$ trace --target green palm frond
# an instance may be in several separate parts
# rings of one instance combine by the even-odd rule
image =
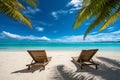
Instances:
[[[75,29],[79,27],[84,21],[87,17],[88,19],[90,15],[91,14],[89,9],[87,8],[82,8],[78,13],[78,15],[74,24],[73,25],[73,29]]]
[[[93,21],[92,25],[91,23],[90,25],[86,31],[83,38],[84,40],[88,34],[89,32],[90,34],[90,30],[91,31],[99,24],[103,22],[104,22],[106,17],[109,16],[109,13],[107,16],[103,13],[102,13]]]
[[[112,22],[116,21],[116,20],[120,14],[119,11],[116,10],[120,7],[120,0],[83,0],[84,5],[82,6],[84,7],[79,10],[80,11],[77,16],[76,20],[73,26],[73,29],[75,29],[81,26],[81,25],[84,21],[88,19],[95,18],[93,22],[91,23],[84,35],[84,40],[85,38],[90,31],[91,31],[100,24],[103,23],[104,23],[100,30],[99,31],[103,30],[104,29]]]
[[[99,14],[97,13],[103,8],[105,3],[107,3],[107,1],[105,0],[91,0],[90,4],[86,6],[83,8],[81,9],[83,10],[79,9],[81,10],[80,13],[79,12],[75,22],[73,26],[73,29],[75,29],[79,27],[80,27],[81,24],[87,19],[92,17]],[[84,1],[85,0],[83,0],[83,1]],[[102,5],[101,6],[101,4],[102,4]]]
[[[82,3],[83,6],[88,6],[89,5],[91,1],[89,0],[84,0]]]
[[[73,29],[75,29],[79,27],[85,20],[86,19],[90,17],[91,13],[89,8],[87,7],[83,7],[83,8],[79,10],[78,15],[74,24],[73,25]]]
[[[23,11],[21,10],[25,10],[24,6],[17,0],[5,0],[4,2],[6,3],[15,9]]]
[[[99,30],[99,32],[107,28],[111,23],[115,22],[118,18],[119,16],[120,18],[120,7],[115,13],[110,16],[111,17],[107,19],[107,20],[102,26]]]
[[[14,19],[15,20],[19,21],[25,24],[31,28],[32,28],[32,24],[30,20],[31,19],[29,19],[25,16],[23,15],[21,11],[25,10],[25,7],[19,2],[20,0],[0,0],[0,12]],[[21,0],[22,1],[23,1],[34,7],[37,7],[37,0]]]
[[[105,22],[106,19],[110,16],[111,16],[111,12],[113,9],[113,5],[116,5],[116,3],[111,3],[111,6],[108,2],[104,7],[104,8],[100,10],[102,11],[98,11],[100,12],[97,14],[99,14],[93,22],[88,28],[84,35],[84,40],[85,38],[88,34],[88,32],[89,34],[91,30],[92,31],[96,26],[97,28],[97,25],[102,23]]]
[[[34,7],[37,7],[37,0],[22,0],[24,1],[30,5]]]
[[[0,2],[0,12],[5,14],[10,17],[11,17],[15,20],[20,21],[25,24],[29,26],[31,29],[32,27],[32,25],[29,19],[23,15],[17,10],[15,9],[5,2]]]

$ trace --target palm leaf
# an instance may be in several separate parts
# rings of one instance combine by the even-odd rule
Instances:
[[[74,24],[73,25],[73,29],[76,29],[81,23],[80,22],[80,18],[79,20],[80,15],[79,14],[76,18],[76,20]],[[78,14],[82,13],[82,11],[83,11],[85,7],[83,7],[83,8],[79,10]]]
[[[89,0],[83,0],[82,5],[84,6],[88,6],[89,5],[91,1]]]
[[[74,24],[73,25],[73,29],[75,29],[79,27],[84,21],[87,17],[88,19],[90,15],[91,14],[89,10],[89,9],[84,7],[84,9],[83,7],[80,11],[79,9],[78,15]]]
[[[102,8],[103,10],[104,5],[110,0],[90,0],[92,1],[88,4],[90,5],[88,5],[83,8],[81,9],[83,10],[79,9],[81,10],[80,13],[79,12],[75,22],[73,26],[73,29],[75,29],[79,27],[80,27],[80,26],[86,19],[91,18],[94,16],[98,15],[99,12]],[[83,0],[83,1],[84,1],[85,0]]]
[[[38,4],[37,0],[24,0],[25,2],[34,7],[37,7],[37,2]]]
[[[20,10],[24,10],[25,9],[23,5],[17,0],[4,0],[5,4],[6,2],[7,4],[15,9]]]
[[[116,17],[115,15],[113,19],[112,17],[110,19],[108,18],[111,16],[113,16],[112,14],[114,14],[116,10],[120,7],[120,0],[83,0],[83,2],[84,4],[82,9],[80,9],[80,13],[78,13],[76,20],[73,26],[73,29],[75,29],[81,26],[81,25],[85,20],[90,19],[94,17],[95,19],[91,25],[89,26],[84,35],[84,40],[85,38],[88,34],[90,31],[91,31],[100,24],[103,23],[104,23],[105,20],[108,19],[109,19],[108,21],[104,24],[105,25],[101,27],[101,30],[106,28],[110,23],[116,21],[116,19],[119,15],[120,13],[118,14],[116,14]]]
[[[112,11],[114,7],[112,7],[116,5],[116,2],[111,3],[110,1],[111,4],[108,3],[104,6],[105,7],[98,12],[100,13],[93,22],[88,28],[84,35],[84,40],[85,38],[88,34],[89,32],[90,34],[90,30],[91,31],[96,27],[97,27],[98,24],[102,23],[110,16],[111,16]]]
[[[32,27],[32,25],[29,19],[23,15],[17,10],[13,8],[10,6],[8,6],[10,5],[5,2],[0,2],[0,12],[1,12],[5,14],[10,17],[11,17],[15,20],[20,21],[25,24],[29,26],[31,29]]]
[[[99,30],[99,32],[107,28],[111,23],[115,22],[118,18],[119,16],[120,18],[120,7],[114,14],[110,16],[111,17],[107,19],[107,20],[102,26]]]

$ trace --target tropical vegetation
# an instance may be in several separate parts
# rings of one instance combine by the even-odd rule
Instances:
[[[94,28],[99,27],[97,26],[101,24],[103,26],[98,26],[101,28],[97,31],[101,31],[105,29],[112,23],[116,21],[120,16],[120,0],[83,0],[83,5],[81,9],[79,11],[77,15],[76,21],[75,22],[73,26],[73,29],[75,29],[81,26],[86,20],[93,19],[93,20],[92,24],[91,22],[87,29],[84,35],[84,39],[85,39],[89,32],[90,33]]]
[[[0,13],[2,13],[12,18],[17,21],[19,21],[25,24],[31,28],[32,28],[32,24],[29,18],[28,18],[22,13],[25,9],[25,7],[20,3],[23,1],[27,3],[29,5],[33,7],[36,7],[37,5],[37,4],[36,0],[18,0],[20,1],[16,0],[0,0]]]

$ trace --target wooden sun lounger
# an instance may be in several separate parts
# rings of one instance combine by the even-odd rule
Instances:
[[[28,70],[30,70],[30,67],[33,66],[42,66],[43,68],[44,69],[45,69],[45,65],[47,65],[51,59],[51,57],[47,57],[45,50],[27,50],[27,51],[33,59],[31,63],[26,65],[27,67],[28,65]]]
[[[100,64],[95,63],[92,58],[98,50],[99,49],[92,49],[90,50],[82,50],[81,54],[79,55],[81,56],[76,57],[72,57],[73,61],[78,64],[79,64],[82,70],[83,66],[85,66],[94,65],[96,68],[97,69],[99,68],[97,66]]]

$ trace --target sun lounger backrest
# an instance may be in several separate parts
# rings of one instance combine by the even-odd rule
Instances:
[[[90,61],[90,60],[95,54],[98,50],[99,49],[93,49],[89,50],[82,50],[82,51],[78,59],[78,61]]]
[[[48,61],[47,56],[45,50],[28,50],[28,52],[31,56],[35,62],[40,62],[38,63],[46,61],[47,62]]]

